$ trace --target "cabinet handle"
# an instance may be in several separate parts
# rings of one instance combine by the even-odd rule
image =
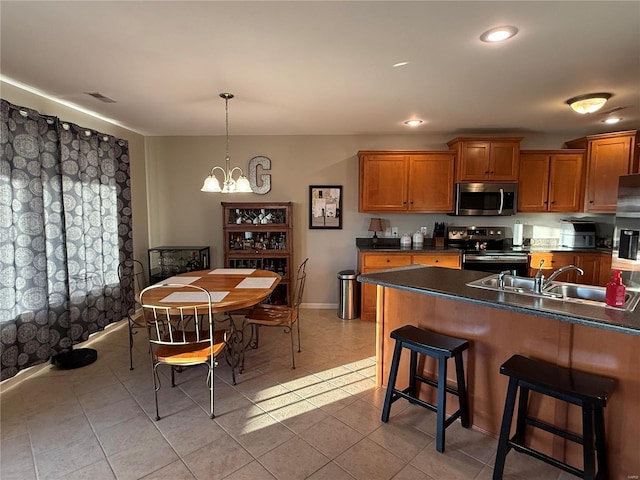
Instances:
[[[595,200],[590,200],[589,204],[590,203],[592,203],[593,205],[594,201]]]
[[[386,259],[386,262],[388,263],[391,261],[388,259]]]
[[[488,172],[491,174],[492,174],[496,173],[493,171]]]
[[[551,204],[555,204],[557,202],[553,201],[552,200]]]
[[[483,173],[488,174],[490,173],[488,170]]]
[[[438,263],[440,261],[437,259],[436,258],[435,263]]]

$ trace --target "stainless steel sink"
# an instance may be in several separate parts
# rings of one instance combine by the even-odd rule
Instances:
[[[532,278],[507,275],[503,276],[504,286],[500,287],[499,275],[491,275],[466,284],[469,286],[502,292],[518,294],[561,301],[605,307],[605,300],[606,288],[602,287],[553,281],[539,293],[534,293],[534,279]],[[633,311],[640,301],[640,292],[634,291],[626,291],[624,310]]]

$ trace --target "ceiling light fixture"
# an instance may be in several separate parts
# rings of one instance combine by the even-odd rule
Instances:
[[[601,121],[604,123],[609,124],[614,124],[618,123],[623,119],[619,117],[611,117]]]
[[[582,114],[589,114],[598,111],[612,95],[609,93],[595,93],[591,94],[581,95],[569,99],[565,102],[576,112]]]
[[[236,193],[234,192],[247,193],[252,192],[250,184],[248,180],[243,174],[241,167],[230,168],[229,145],[228,110],[228,101],[235,96],[230,93],[220,93],[219,96],[225,100],[226,130],[226,170],[219,166],[214,166],[209,175],[205,180],[201,191],[205,192],[220,193]],[[222,189],[218,179],[214,174],[215,169],[223,172],[224,177]],[[233,180],[233,175],[236,170],[240,173],[237,180]]]
[[[506,40],[513,37],[518,33],[518,28],[511,26],[502,26],[500,27],[493,28],[485,32],[480,36],[480,40],[484,42],[492,43],[499,42]]]
[[[391,66],[395,68],[408,65],[409,62],[405,61],[401,61],[403,62],[399,62]]]
[[[413,120],[408,120],[404,122],[404,124],[410,127],[415,127],[421,125],[423,122],[423,120],[417,119],[411,119]]]

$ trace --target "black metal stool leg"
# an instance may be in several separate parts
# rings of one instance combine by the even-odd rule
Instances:
[[[510,448],[508,444],[515,404],[516,396],[518,388],[518,383],[517,379],[510,377],[505,403],[505,407],[502,420],[498,445],[493,475],[493,480],[502,480],[506,457],[507,454]]]
[[[394,351],[385,398],[381,420],[386,423],[389,418],[390,410],[392,401],[393,391],[395,388],[396,378],[399,365],[402,348],[402,342],[396,341]]]
[[[408,391],[411,396],[417,397],[417,391],[416,378],[418,359],[418,353],[414,350],[410,350],[410,363],[409,382]]]
[[[469,428],[470,424],[468,400],[465,382],[463,362],[462,354],[455,355],[455,362],[459,403],[459,407],[461,411],[461,423],[464,428]]]
[[[441,356],[438,360],[438,376],[437,399],[437,420],[436,443],[436,450],[441,453],[444,452],[445,436],[446,397],[447,377],[447,358]]]

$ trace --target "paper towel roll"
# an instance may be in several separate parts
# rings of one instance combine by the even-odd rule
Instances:
[[[517,223],[515,225],[514,223],[513,234],[513,245],[516,246],[521,246],[523,242],[523,224]]]

